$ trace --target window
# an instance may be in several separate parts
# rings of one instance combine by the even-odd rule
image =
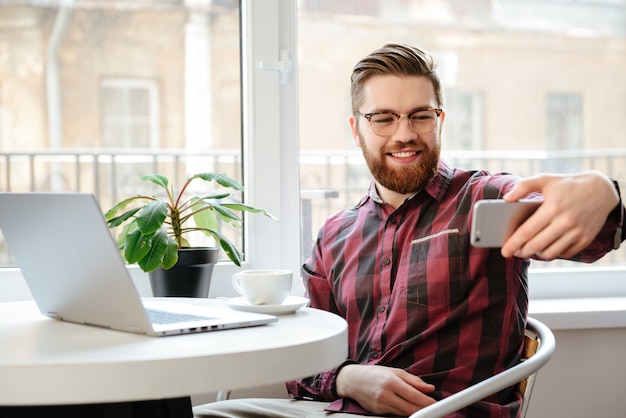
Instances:
[[[445,91],[446,103],[446,119],[445,128],[446,132],[444,141],[446,149],[455,150],[479,150],[483,149],[483,128],[482,124],[483,112],[483,101],[481,93],[476,93],[460,91],[450,88]]]
[[[546,99],[547,117],[546,148],[550,151],[577,149],[583,149],[583,128],[582,123],[583,117],[582,96],[575,94],[560,94],[548,93]],[[552,159],[547,162],[544,170],[556,172],[574,172],[583,169],[576,161],[569,161],[565,159]]]
[[[245,233],[237,238],[247,254],[246,265],[299,269],[299,256],[291,257],[293,242],[299,242],[296,145],[293,117],[287,113],[293,106],[289,84],[281,84],[281,71],[259,69],[258,62],[279,63],[279,40],[289,52],[292,33],[279,29],[280,8],[279,1],[195,0],[158,0],[45,2],[21,0],[1,4],[0,75],[0,128],[0,191],[83,191],[95,193],[104,210],[120,197],[137,193],[143,185],[137,178],[147,172],[164,172],[178,179],[201,170],[224,172],[243,181],[247,189],[242,198],[273,213],[280,221],[247,219]],[[0,264],[12,264],[5,242],[0,238]],[[292,174],[280,167],[283,157],[293,162]],[[222,263],[215,271],[234,269],[229,263]]]
[[[582,105],[582,96],[575,94],[549,94],[547,96],[547,141],[546,148],[550,150],[581,149],[583,145],[582,136],[583,130],[582,122],[583,118]]]
[[[301,188],[303,194],[312,189],[338,192],[333,198],[319,197],[311,201],[311,227],[314,237],[326,218],[340,210],[357,202],[368,186],[370,177],[359,150],[353,144],[347,120],[350,113],[349,80],[354,64],[369,52],[389,42],[407,43],[429,50],[438,62],[446,98],[442,156],[455,166],[513,172],[525,177],[543,171],[566,172],[599,169],[619,181],[623,192],[626,188],[626,143],[624,139],[626,104],[622,99],[626,93],[625,72],[626,29],[619,17],[626,13],[626,0],[565,1],[524,1],[518,0],[467,2],[448,0],[437,1],[407,0],[390,2],[381,0],[376,8],[368,1],[367,13],[355,12],[350,6],[360,4],[357,0],[343,1],[340,11],[332,0],[308,0],[299,2],[298,27]],[[626,249],[620,249],[595,265],[623,265],[626,261]],[[533,263],[533,267],[562,267],[567,262]],[[581,269],[581,264],[570,264]]]
[[[159,128],[158,93],[155,83],[149,81],[119,80],[104,80],[101,88],[102,102],[101,106],[102,112],[101,118],[103,129],[103,148],[157,148],[159,144]]]

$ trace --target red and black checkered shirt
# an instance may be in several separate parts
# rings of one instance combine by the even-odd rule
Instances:
[[[347,320],[349,338],[349,362],[402,368],[436,386],[436,391],[428,395],[438,398],[445,397],[519,363],[528,306],[528,259],[501,257],[499,249],[474,248],[470,244],[469,233],[473,205],[477,200],[500,198],[519,180],[513,175],[453,169],[441,161],[435,180],[395,210],[381,201],[374,188],[355,206],[339,213],[327,221],[321,230],[311,257],[303,266],[303,279],[312,307],[334,312]],[[337,368],[312,377],[287,383],[288,391],[293,398],[334,401],[328,410],[368,414],[357,403],[349,399],[338,399],[334,386]],[[474,405],[458,416],[515,417],[520,407],[520,396],[516,390],[510,388]],[[593,262],[613,248],[615,232],[623,212],[610,216],[603,230],[589,247],[575,258],[580,261]]]

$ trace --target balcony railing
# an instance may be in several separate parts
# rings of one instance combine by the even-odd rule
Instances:
[[[139,181],[140,175],[159,172],[168,175],[175,185],[190,174],[205,171],[223,172],[235,178],[241,178],[241,153],[237,150],[218,150],[191,153],[185,150],[157,150],[66,149],[37,151],[0,151],[0,191],[77,191],[94,193],[104,211],[123,197],[146,192],[147,183]],[[306,257],[317,231],[328,216],[358,201],[368,186],[371,178],[359,150],[345,151],[323,150],[319,151],[301,151],[300,158],[303,245],[302,254]],[[528,176],[541,172],[553,172],[568,173],[594,169],[600,170],[619,182],[622,190],[626,190],[626,149],[603,150],[543,151],[442,151],[443,158],[454,166],[466,168],[483,168],[493,172],[506,171],[522,176]],[[12,264],[6,245],[0,237],[0,265]],[[609,262],[624,262],[625,254],[612,255]]]

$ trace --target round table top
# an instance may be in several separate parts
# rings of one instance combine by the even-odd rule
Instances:
[[[42,315],[33,301],[0,303],[0,405],[44,405],[114,402],[168,398],[209,393],[225,389],[239,389],[277,383],[311,375],[331,368],[343,362],[347,355],[347,325],[343,319],[331,313],[311,308],[302,308],[292,314],[279,316],[278,322],[262,326],[165,337],[150,337],[58,321]],[[197,304],[213,306],[225,302],[213,299],[185,299]]]

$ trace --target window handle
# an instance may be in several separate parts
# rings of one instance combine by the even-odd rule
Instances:
[[[279,61],[259,61],[259,67],[261,70],[272,71],[278,71],[280,78],[280,84],[286,84],[290,73],[292,68],[292,62],[289,58],[289,53],[285,50],[281,50],[279,54]]]

